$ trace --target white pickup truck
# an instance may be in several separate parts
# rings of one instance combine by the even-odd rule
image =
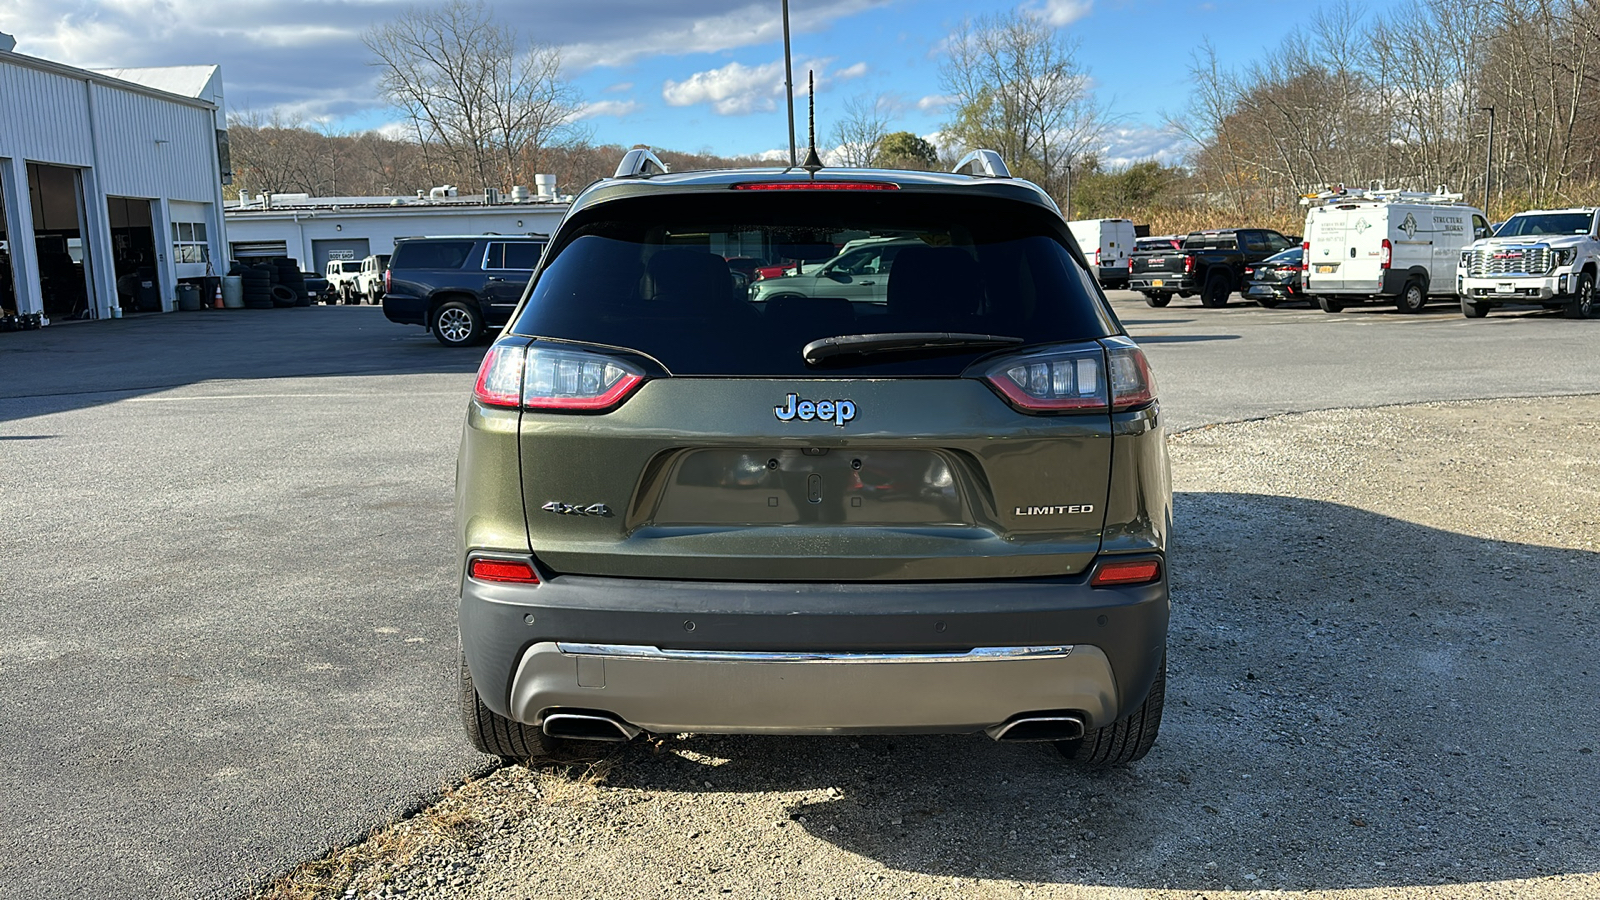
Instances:
[[[1531,304],[1562,310],[1568,318],[1586,319],[1596,316],[1596,278],[1600,271],[1600,209],[1588,207],[1557,210],[1532,210],[1512,216],[1491,237],[1475,242],[1461,252],[1457,275],[1457,291],[1464,316],[1478,319],[1498,305]]]

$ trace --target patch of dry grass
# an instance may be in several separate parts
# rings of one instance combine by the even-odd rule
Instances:
[[[520,765],[501,769],[480,780],[470,779],[457,786],[445,786],[440,799],[414,815],[375,830],[360,841],[300,866],[256,893],[252,900],[321,900],[342,896],[352,888],[359,894],[379,889],[398,872],[429,851],[457,849],[476,845],[494,824],[483,816],[526,816],[538,805],[577,807],[596,802],[616,762],[608,758],[583,759],[531,770]]]

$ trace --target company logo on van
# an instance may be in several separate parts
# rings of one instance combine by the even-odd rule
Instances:
[[[1407,235],[1408,239],[1413,238],[1418,228],[1417,222],[1412,214],[1408,213],[1398,228]]]
[[[1372,227],[1363,217],[1357,220],[1354,227],[1358,235],[1364,234],[1364,232]]]

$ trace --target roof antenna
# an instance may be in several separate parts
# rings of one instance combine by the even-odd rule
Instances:
[[[808,113],[809,143],[808,154],[801,166],[814,177],[815,173],[824,166],[818,155],[815,142],[814,91],[814,74],[813,70],[808,70]]]

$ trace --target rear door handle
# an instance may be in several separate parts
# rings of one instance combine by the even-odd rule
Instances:
[[[486,280],[489,282],[502,282],[505,280],[502,278],[493,276],[489,276]]]

